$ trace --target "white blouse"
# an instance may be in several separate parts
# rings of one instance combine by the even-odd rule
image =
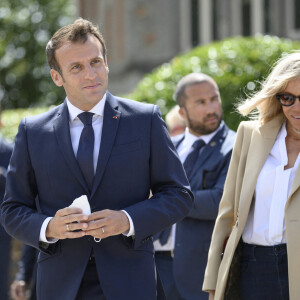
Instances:
[[[293,168],[284,170],[284,166],[287,165],[288,161],[285,139],[287,134],[286,129],[286,124],[284,123],[277,137],[269,155],[258,177],[255,192],[255,198],[252,203],[246,224],[244,230],[242,238],[245,243],[269,246],[284,243],[286,243],[286,237],[284,213],[286,203],[300,161],[299,154]]]

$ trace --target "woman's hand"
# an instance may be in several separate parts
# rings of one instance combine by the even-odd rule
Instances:
[[[214,289],[213,291],[209,291],[209,299],[207,300],[214,300],[215,293]]]

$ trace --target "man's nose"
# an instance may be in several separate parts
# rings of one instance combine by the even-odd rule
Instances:
[[[85,73],[85,78],[88,79],[94,79],[96,75],[95,71],[92,66],[88,65],[86,68]]]
[[[214,102],[209,102],[207,105],[207,112],[210,113],[215,112],[216,108],[216,106]]]

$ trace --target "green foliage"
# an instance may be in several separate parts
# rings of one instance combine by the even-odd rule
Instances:
[[[1,133],[4,138],[13,141],[17,132],[19,123],[23,117],[34,115],[48,111],[48,110],[53,107],[40,107],[40,108],[18,109],[11,110],[7,110],[3,111],[1,118]]]
[[[70,22],[70,19],[73,14],[74,6],[73,0],[1,0],[0,5],[0,101],[2,108],[7,108],[26,107],[36,105],[49,105],[60,102],[65,97],[63,89],[57,88],[51,80],[45,54],[45,46],[49,39],[58,28]]]
[[[191,51],[185,54],[177,56],[171,61],[162,65],[151,73],[144,77],[135,90],[129,97],[135,100],[157,104],[160,108],[164,116],[175,103],[173,96],[178,81],[184,76],[192,72],[203,72],[213,77],[219,86],[221,95],[225,121],[229,127],[235,130],[242,118],[235,112],[234,105],[237,101],[244,98],[260,87],[260,83],[268,74],[273,64],[278,58],[287,53],[300,48],[300,43],[294,41],[268,36],[258,36],[249,38],[239,37],[226,39],[220,42],[215,42],[205,46],[195,48]]]

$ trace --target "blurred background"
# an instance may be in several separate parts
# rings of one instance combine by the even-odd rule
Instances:
[[[47,110],[54,105],[61,103],[65,97],[64,92],[52,83],[45,55],[45,44],[58,28],[71,22],[78,17],[86,18],[98,25],[105,38],[108,50],[109,78],[109,89],[113,94],[129,97],[139,101],[154,103],[159,106],[164,116],[175,104],[173,97],[175,86],[181,77],[191,72],[204,72],[214,77],[220,88],[222,98],[225,120],[230,127],[235,130],[241,120],[234,110],[234,105],[238,100],[254,92],[273,64],[281,56],[300,48],[300,0],[120,0],[1,0],[0,5],[0,106],[2,113],[1,132],[4,137],[13,141],[21,117],[38,113]],[[20,245],[14,241],[12,254],[14,263],[20,255]],[[11,279],[16,271],[16,267],[13,263]]]

